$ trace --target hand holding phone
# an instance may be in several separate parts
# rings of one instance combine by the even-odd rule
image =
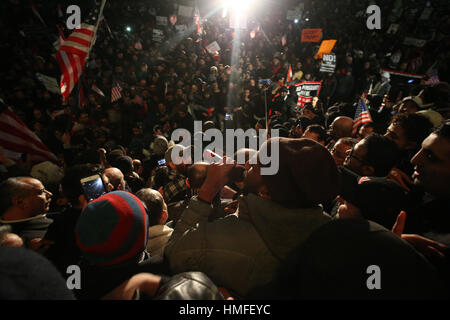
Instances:
[[[102,178],[99,174],[97,174],[81,179],[80,181],[86,197],[87,201],[89,202],[96,199],[102,195],[106,193]]]

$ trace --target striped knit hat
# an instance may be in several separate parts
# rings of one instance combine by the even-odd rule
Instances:
[[[104,195],[89,203],[80,216],[75,229],[77,244],[85,258],[93,265],[105,266],[117,264],[128,261],[136,257],[143,252],[147,244],[148,217],[143,203],[136,197],[130,193],[122,191],[115,191]]]

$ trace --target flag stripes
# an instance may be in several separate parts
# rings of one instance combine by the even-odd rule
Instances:
[[[372,122],[372,120],[369,112],[363,100],[364,99],[360,99],[355,114],[354,120],[353,122],[352,135],[355,136],[357,132],[359,126],[366,123]]]
[[[32,161],[37,162],[47,161],[47,160],[55,162],[57,161],[56,156],[52,153],[49,150],[42,142],[37,135],[30,130],[10,109],[5,109],[0,115],[0,144],[4,149],[4,154],[14,160],[19,160],[22,153],[27,153]]]

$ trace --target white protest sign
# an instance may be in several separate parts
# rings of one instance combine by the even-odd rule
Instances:
[[[212,54],[213,54],[221,50],[220,46],[219,45],[215,40],[214,42],[213,42],[206,47],[207,51]]]
[[[156,42],[162,42],[164,38],[164,34],[162,30],[157,29],[153,29],[152,40]]]
[[[167,17],[163,16],[156,16],[156,25],[161,26],[167,26],[168,22],[168,21]]]
[[[61,89],[56,79],[56,78],[49,77],[39,73],[36,73],[36,76],[39,81],[45,86],[48,91],[53,93],[61,95]]]
[[[335,71],[336,65],[336,56],[333,54],[324,54],[322,58],[322,62],[320,66],[320,72],[324,72],[331,73]]]

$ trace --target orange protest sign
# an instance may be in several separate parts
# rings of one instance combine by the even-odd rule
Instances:
[[[302,32],[301,38],[301,42],[318,42],[321,40],[322,34],[322,29],[303,29]]]
[[[330,54],[335,45],[337,40],[323,40],[319,49],[315,57],[315,59],[321,59],[323,54]]]

